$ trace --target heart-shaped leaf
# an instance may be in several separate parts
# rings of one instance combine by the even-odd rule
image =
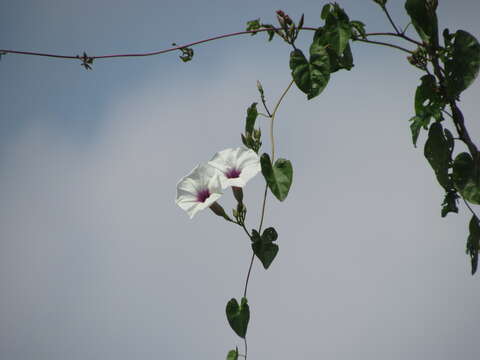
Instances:
[[[242,298],[240,305],[238,303],[236,299],[232,298],[227,304],[226,309],[226,313],[227,319],[231,327],[238,336],[244,339],[247,332],[248,323],[250,316],[248,302],[246,298]]]
[[[278,245],[274,244],[273,241],[276,241],[278,237],[276,230],[272,227],[271,227],[264,230],[264,232],[261,237],[256,230],[252,230],[252,248],[256,256],[257,256],[266,270],[269,267],[275,258],[277,254],[279,249]]]
[[[290,57],[290,68],[292,72],[292,76],[298,88],[307,95],[309,100],[320,94],[327,85],[330,78],[330,69],[329,56],[324,46],[314,41],[310,48],[310,61],[308,61],[301,50],[297,49],[291,52]]]
[[[259,259],[266,270],[270,266],[277,254],[279,249],[278,245],[271,243],[256,242],[252,244],[252,248],[255,254]]]
[[[272,193],[276,196],[278,200],[283,201],[287,196],[292,183],[293,173],[293,169],[290,161],[285,159],[277,159],[273,167],[270,158],[268,154],[265,153],[261,156],[260,161],[263,175]]]

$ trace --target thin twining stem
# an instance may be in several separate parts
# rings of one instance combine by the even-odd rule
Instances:
[[[274,147],[273,124],[274,119],[277,111],[282,101],[291,87],[294,81],[292,80],[282,94],[279,99],[275,106],[271,116],[270,128],[270,132],[272,144],[272,162],[273,160],[274,152],[275,148]],[[260,235],[262,228],[265,214],[266,202],[268,191],[268,185],[266,185],[263,197],[262,209],[261,214],[260,222],[258,231]],[[252,255],[245,283],[244,292],[244,297],[246,297],[248,288],[248,284],[254,259],[254,252]],[[251,237],[246,228],[244,227],[245,232]]]
[[[462,198],[465,204],[470,211],[474,217],[478,219],[478,216],[477,215],[473,210],[469,204],[463,196],[462,197]]]
[[[401,34],[394,22],[389,13],[385,5],[382,5],[381,7],[383,11],[386,15],[390,23],[394,29],[397,34]]]
[[[422,43],[417,41],[402,33],[396,34],[398,33],[386,32],[375,32],[371,33],[366,33],[365,35],[366,37],[373,36],[386,36],[397,37],[405,40],[417,45],[417,46],[421,47],[425,46]]]
[[[254,254],[252,250],[252,255],[249,266],[246,279],[243,295],[243,297],[247,298],[246,297],[248,288],[248,284],[250,276],[253,263],[255,254]]]
[[[275,106],[273,111],[270,116],[270,136],[272,148],[271,158],[273,163],[275,150],[274,139],[273,126],[276,113],[282,101],[293,84],[295,80],[292,80],[284,91],[281,95]],[[262,209],[260,222],[258,230],[258,233],[261,234],[265,212],[267,195],[268,191],[268,186],[266,183],[263,199]],[[247,295],[248,285],[255,256],[253,250],[246,278],[243,296],[245,299]],[[245,336],[244,340],[245,354],[245,359],[247,359],[247,353],[248,349],[247,340]],[[268,113],[270,113],[267,107],[264,101],[264,105]],[[247,233],[248,235],[248,231],[244,228]]]
[[[233,37],[245,34],[251,34],[259,32],[264,32],[272,30],[282,30],[282,28],[270,28],[272,29],[263,28],[261,29],[243,31],[219,35],[202,40],[175,46],[157,51],[151,52],[116,54],[93,56],[88,56],[88,58],[93,60],[100,59],[135,57],[140,57],[153,56],[179,50],[183,48],[190,47],[204,43],[225,38]],[[0,49],[0,53],[5,54],[11,54],[28,55],[75,60],[81,60],[83,56],[77,55],[64,55],[45,53],[41,52],[21,51],[5,49]],[[311,27],[301,27],[302,30],[315,31],[318,29]]]
[[[87,56],[90,60],[103,59],[120,58],[153,56],[175,51],[185,48],[225,38],[233,37],[246,34],[251,34],[273,30],[282,30],[282,28],[270,28],[272,29],[262,28],[263,29],[243,31],[225,34],[181,45],[174,46],[169,48],[151,52],[130,53],[120,54],[113,54],[93,56]],[[25,55],[74,60],[81,60],[84,58],[79,55],[65,55],[40,52],[26,51],[22,51],[7,49],[0,49],[0,55],[10,54]],[[421,46],[422,44],[402,34],[388,33],[367,33],[366,36],[386,35],[391,36],[399,37]],[[318,28],[310,27],[303,27],[299,30],[316,31]],[[382,45],[390,46],[383,43],[378,43]],[[391,46],[399,48],[399,47],[391,45]]]
[[[410,54],[412,55],[415,53],[412,51],[397,45],[389,43],[377,41],[373,41],[365,39],[360,38],[356,38],[353,40],[357,41],[373,44],[385,46],[397,49]]]
[[[274,127],[274,122],[276,114],[277,111],[282,101],[293,84],[295,80],[291,80],[291,81],[287,87],[282,94],[274,108],[274,109],[271,116],[270,129],[271,150],[271,159],[272,163],[273,163],[275,156],[275,146],[273,129]]]

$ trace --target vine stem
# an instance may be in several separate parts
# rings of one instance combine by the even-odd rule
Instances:
[[[271,151],[271,158],[273,163],[275,151],[275,146],[273,129],[274,121],[277,111],[280,105],[293,84],[295,80],[291,80],[289,84],[285,90],[284,90],[276,104],[273,111],[270,116],[270,129]],[[268,193],[268,184],[266,184],[263,199],[261,215],[260,224],[259,223],[258,233],[261,234],[265,212],[267,195]],[[244,288],[243,297],[246,298],[247,294],[248,286],[252,268],[255,257],[253,250],[247,274]],[[245,336],[244,341],[245,353],[243,358],[247,359],[247,353],[248,349],[247,340]],[[250,236],[247,229],[243,226],[246,233]],[[268,113],[270,113],[267,108],[265,102],[264,103],[265,107]]]
[[[119,54],[113,54],[94,56],[88,56],[88,58],[93,60],[100,59],[135,57],[139,57],[154,56],[174,51],[208,42],[231,37],[247,34],[255,34],[259,32],[265,32],[271,30],[282,30],[282,28],[273,28],[269,29],[265,28],[264,29],[250,30],[243,31],[224,34],[193,42],[164,49],[152,52],[131,53]],[[80,60],[83,58],[78,55],[65,55],[27,51],[21,51],[5,49],[0,49],[0,54],[13,54],[37,56],[75,60]],[[310,27],[302,27],[301,30],[316,31],[316,28]]]
[[[276,105],[275,106],[271,116],[270,129],[271,150],[271,159],[272,163],[274,162],[275,154],[275,145],[273,129],[274,127],[274,122],[276,114],[277,111],[282,101],[293,84],[294,80],[292,79],[289,84],[280,97]]]
[[[142,57],[153,56],[175,51],[216,40],[247,34],[255,34],[259,32],[265,32],[271,30],[282,30],[282,28],[273,28],[269,29],[265,28],[264,29],[250,30],[243,31],[224,34],[193,42],[156,51],[150,52],[129,53],[121,54],[112,54],[93,56],[88,56],[88,59],[94,60],[99,59],[124,58],[133,57]],[[39,52],[14,50],[8,49],[0,49],[0,55],[13,54],[46,57],[73,60],[81,60],[84,58],[79,55],[67,55]],[[400,37],[401,38],[421,46],[422,44],[400,33],[367,33],[366,36],[379,36],[379,35]],[[376,44],[394,47],[404,51],[407,50],[392,44],[378,42]],[[316,31],[318,28],[310,27],[303,27],[299,30]]]
[[[374,41],[360,38],[356,38],[353,40],[357,41],[373,44],[385,46],[397,49],[410,54],[411,55],[413,55],[415,53],[412,51],[397,45],[389,43],[377,41]]]
[[[473,210],[469,204],[463,196],[462,197],[462,198],[465,204],[472,214],[474,216],[478,219],[478,216],[477,215]]]
[[[382,32],[375,32],[373,33],[368,33],[364,34],[368,37],[369,36],[388,36],[397,37],[405,40],[417,45],[417,46],[421,47],[425,46],[422,43],[415,40],[409,37],[402,33]]]
[[[389,13],[385,5],[382,5],[381,7],[383,11],[386,15],[390,23],[394,29],[397,34],[401,34],[394,22]]]

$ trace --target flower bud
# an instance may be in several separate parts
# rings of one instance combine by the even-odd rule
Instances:
[[[224,218],[229,221],[231,221],[231,220],[226,213],[222,206],[216,202],[215,202],[210,205],[210,209],[217,215]]]
[[[243,203],[243,191],[241,187],[232,186],[232,188],[233,194],[238,203],[241,204]]]

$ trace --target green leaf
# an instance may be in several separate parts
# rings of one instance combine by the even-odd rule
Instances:
[[[238,356],[239,356],[238,352],[238,348],[234,349],[236,350],[230,350],[227,355],[226,360],[238,360]]]
[[[290,161],[282,158],[276,160],[275,164],[272,166],[270,158],[268,154],[265,153],[261,155],[260,161],[263,175],[272,193],[276,196],[278,200],[283,201],[287,196],[292,183],[293,174],[293,170],[292,165]]]
[[[458,213],[457,200],[458,202],[459,197],[455,190],[453,190],[446,193],[444,200],[442,204],[441,216],[444,217],[449,213]]]
[[[259,259],[266,270],[270,266],[277,254],[279,249],[277,244],[270,243],[266,243],[258,242],[256,243],[252,243],[252,248],[255,254]]]
[[[177,49],[183,53],[178,57],[184,62],[188,62],[192,60],[194,55],[194,51],[193,49],[188,47],[184,47],[184,48]]]
[[[319,95],[327,85],[330,77],[330,72],[329,57],[325,48],[314,43],[311,44],[310,51],[310,63],[306,58],[301,50],[297,49],[291,52],[290,57],[290,68],[292,71],[292,76],[298,88],[307,95],[307,99],[311,99]]]
[[[411,19],[411,21],[422,40],[427,43],[438,47],[438,22],[436,12],[437,0],[406,0],[405,7],[407,12]]]
[[[324,5],[321,12],[321,19],[325,20],[328,16],[333,8],[333,4],[328,3]]]
[[[472,276],[476,272],[478,264],[478,255],[480,247],[480,226],[479,219],[474,215],[471,219],[469,226],[469,234],[467,242],[466,251],[469,256],[470,254],[471,262],[471,270]]]
[[[415,147],[417,146],[417,142],[420,131],[422,128],[427,129],[430,122],[430,117],[425,117],[415,116],[410,119],[411,122],[410,127],[412,135],[412,141]]]
[[[438,92],[438,89],[435,77],[431,75],[426,75],[421,78],[421,84],[417,87],[415,95],[415,110],[416,116],[410,119],[411,122],[410,127],[412,134],[412,140],[415,147],[417,142],[420,131],[422,128],[427,129],[433,116],[435,120],[440,121],[443,119],[442,110],[445,105]]]
[[[257,256],[266,270],[269,267],[275,258],[277,254],[279,249],[278,245],[274,244],[273,241],[276,241],[278,237],[276,230],[272,227],[271,227],[264,230],[264,232],[261,237],[256,230],[252,230],[252,248],[256,256]]]
[[[246,124],[245,131],[246,134],[252,134],[254,129],[256,119],[258,115],[257,108],[256,109],[257,103],[253,103],[247,110]]]
[[[246,31],[252,31],[257,30],[261,28],[260,21],[260,19],[256,19],[254,20],[248,21],[247,24]],[[251,35],[254,35],[258,32],[252,32]]]
[[[317,46],[323,46],[326,50],[329,57],[329,61],[330,73],[332,73],[342,69],[350,70],[353,66],[353,59],[350,46],[348,42],[352,32],[350,23],[342,22],[337,27],[337,22],[333,25],[318,28],[315,33],[313,41]],[[347,37],[343,37],[341,34],[344,27],[349,27]]]
[[[468,153],[465,152],[458,154],[453,163],[453,172],[452,176],[455,187],[462,196],[466,200],[474,204],[480,205],[480,188],[477,181],[475,181],[474,174],[475,173],[474,164],[472,157]]]
[[[431,124],[429,131],[427,140],[425,144],[424,155],[432,167],[441,186],[445,188],[448,192],[452,186],[448,171],[452,163],[451,156],[453,150],[451,136],[449,132],[445,134],[444,133],[442,125],[438,122]]]
[[[347,14],[345,12],[338,4],[334,3],[324,7],[322,11],[322,18],[325,19],[325,26],[317,30],[315,36],[318,37],[318,30],[322,29],[321,32],[322,38],[319,44],[327,47],[335,52],[337,56],[342,56],[352,35],[352,26]],[[314,36],[314,42],[316,41]]]
[[[476,38],[467,32],[459,29],[454,36],[452,58],[445,63],[447,75],[449,93],[456,98],[460,93],[471,85],[478,75],[480,68],[480,45]]]
[[[438,89],[435,77],[432,75],[426,75],[421,78],[421,84],[417,87],[415,95],[415,109],[416,115],[421,116],[433,116],[434,110],[441,111],[440,104],[441,100],[439,96],[437,91]]]
[[[238,336],[244,339],[247,332],[248,324],[250,316],[249,308],[247,299],[243,297],[239,306],[236,299],[232,298],[227,304],[226,309],[226,313],[227,319],[231,327]]]
[[[354,21],[349,22],[353,33],[354,29],[355,30],[361,38],[365,39],[366,38],[366,34],[365,25],[363,22],[354,20]]]
[[[265,229],[262,235],[262,239],[266,242],[272,242],[277,240],[278,236],[278,235],[276,231],[273,227],[268,227],[270,228]]]
[[[321,45],[328,45],[338,56],[342,56],[348,44],[349,40],[351,36],[351,28],[350,23],[344,22],[339,22],[338,24],[328,27],[322,28],[322,38]],[[316,36],[318,33],[317,29]]]

